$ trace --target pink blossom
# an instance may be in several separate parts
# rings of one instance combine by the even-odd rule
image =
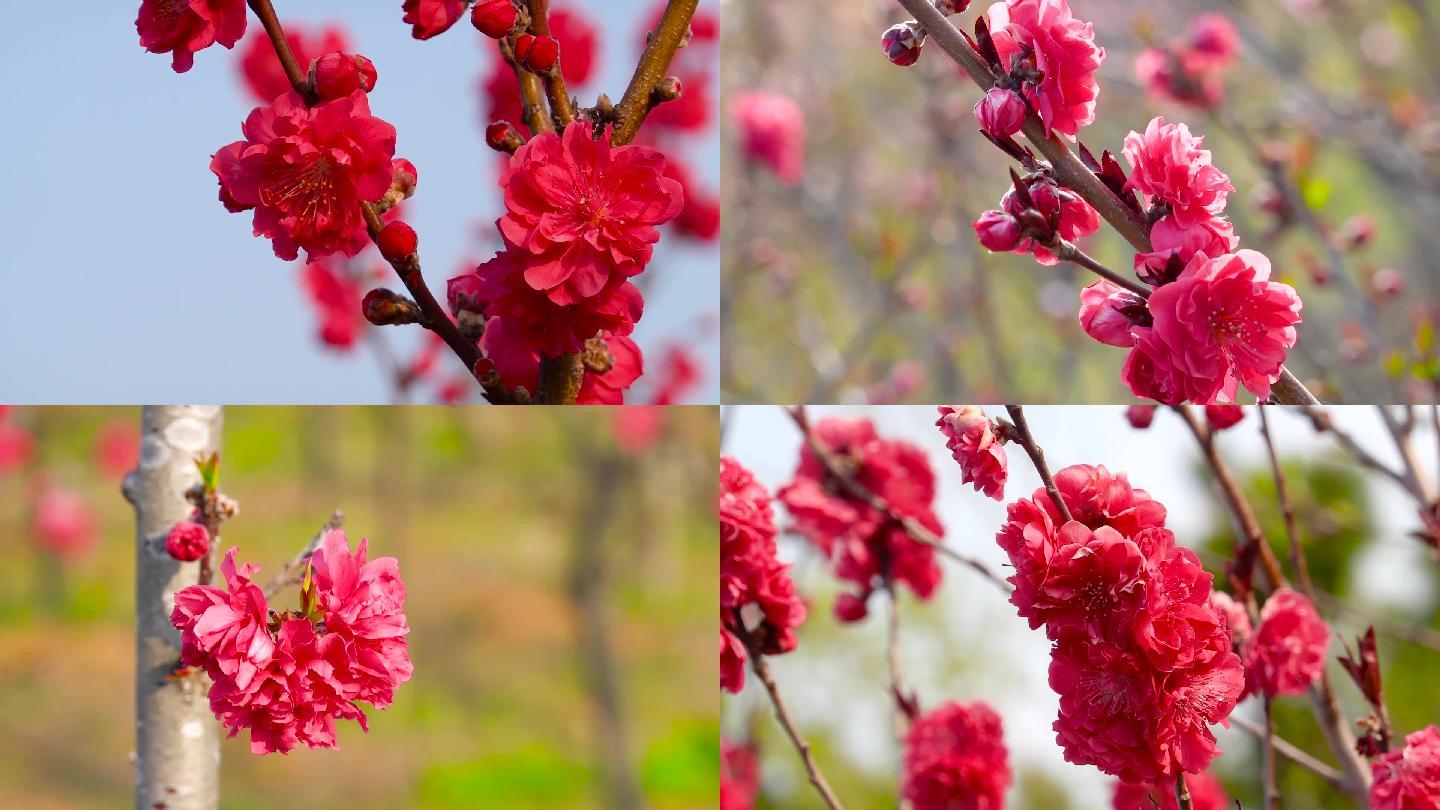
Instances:
[[[1097,342],[1129,349],[1134,343],[1132,328],[1139,324],[1139,318],[1148,314],[1145,308],[1145,301],[1135,294],[1111,282],[1102,279],[1087,286],[1081,291],[1081,306],[1079,312],[1079,321],[1083,330]]]
[[[1394,749],[1375,758],[1371,763],[1373,780],[1370,798],[1370,810],[1427,810],[1440,806],[1440,732],[1434,724],[1406,736],[1404,748]]]
[[[1127,407],[1125,415],[1128,422],[1133,428],[1142,430],[1149,428],[1153,421],[1157,409],[1155,405],[1136,404]]]
[[[1039,213],[1046,221],[1059,223],[1056,233],[1061,238],[1072,242],[1081,237],[1095,232],[1099,228],[1100,220],[1098,213],[1086,202],[1070,190],[1060,187],[1050,178],[1042,175],[1031,178],[1026,187],[1031,200],[1033,210]],[[1019,253],[1032,253],[1038,263],[1047,266],[1058,264],[1058,258],[1031,236],[1026,236],[1014,250]],[[1013,188],[1002,197],[1001,206],[1006,212],[1018,219],[1027,208]]]
[[[561,135],[543,132],[516,151],[500,178],[507,212],[496,224],[513,251],[526,258],[522,277],[532,289],[544,292],[558,306],[574,305],[599,295],[644,270],[660,234],[654,227],[678,216],[685,201],[680,184],[664,175],[665,158],[655,150],[633,145],[611,147],[609,133],[592,140],[584,126],[571,126]]]
[[[1261,399],[1268,396],[1271,384],[1278,379],[1288,350],[1295,345],[1301,302],[1291,286],[1270,280],[1270,260],[1256,251],[1244,250],[1211,259],[1203,253],[1195,255],[1177,280],[1154,291],[1148,304],[1155,326],[1135,328],[1136,343],[1122,374],[1134,394],[1171,405],[1186,401],[1204,404],[1233,401],[1240,383]]]
[[[404,0],[403,8],[404,12],[403,21],[412,26],[412,36],[416,39],[425,40],[444,32],[454,25],[467,12],[469,5],[468,0]]]
[[[950,701],[915,719],[906,734],[903,767],[902,795],[914,810],[1002,810],[1005,805],[1005,795],[1011,783],[1011,774],[1000,716],[981,700],[970,704]]]
[[[191,562],[199,559],[210,550],[210,535],[205,525],[189,520],[176,522],[169,532],[166,539],[166,550],[171,557],[182,562]]]
[[[361,285],[342,264],[328,258],[307,263],[301,271],[301,281],[318,321],[318,336],[324,345],[340,350],[348,350],[355,346],[366,325],[361,305]]]
[[[753,744],[737,745],[722,737],[721,742],[721,762],[719,792],[720,810],[753,810],[759,787],[759,765]]]
[[[770,495],[746,468],[729,456],[721,456],[719,508],[721,548],[720,563],[721,686],[728,691],[737,692],[743,687],[746,652],[739,640],[741,634],[755,639],[762,653],[769,655],[793,651],[797,642],[794,630],[806,619],[806,609],[795,590],[788,565],[779,561]],[[757,627],[747,628],[742,613],[749,606],[757,607],[760,617]]]
[[[1150,232],[1152,251],[1135,255],[1134,265],[1137,272],[1147,283],[1158,286],[1174,280],[1194,256],[1200,253],[1215,256],[1231,253],[1239,244],[1229,220],[1217,217],[1196,221],[1187,226],[1180,225],[1174,214],[1169,214],[1156,221]]]
[[[996,500],[1002,500],[1007,476],[1007,462],[1003,439],[996,434],[995,426],[978,407],[968,405],[957,408],[950,406],[938,406],[940,417],[936,424],[946,439],[947,447],[962,470],[962,483],[973,483],[976,490]]]
[[[1125,139],[1123,155],[1133,167],[1125,188],[1137,190],[1149,198],[1167,203],[1177,226],[1184,228],[1213,218],[1224,209],[1229,193],[1235,190],[1227,176],[1211,163],[1211,151],[1200,148],[1204,137],[1192,136],[1186,124],[1166,124],[1162,116],[1151,120],[1143,135],[1132,131]]]
[[[293,89],[277,56],[267,33],[258,25],[241,45],[239,65],[242,79],[246,89],[257,103],[267,104]],[[346,32],[338,26],[311,27],[293,20],[283,22],[287,41],[299,65],[306,66],[322,54],[334,51],[351,52],[352,46]]]
[[[93,451],[96,466],[107,476],[117,481],[136,466],[138,462],[141,438],[138,430],[131,421],[112,421],[103,426],[97,434],[94,442]],[[0,472],[4,467],[3,462],[0,462]]]
[[[732,101],[731,110],[741,150],[745,156],[766,166],[786,185],[798,185],[803,178],[805,157],[805,119],[798,105],[788,97],[765,91],[742,92]]]
[[[1244,417],[1244,410],[1238,405],[1206,405],[1204,411],[1208,425],[1215,431],[1223,431],[1239,423]]]
[[[1225,619],[1227,632],[1229,633],[1232,648],[1239,649],[1250,635],[1253,630],[1249,615],[1245,607],[1228,594],[1222,591],[1213,591],[1210,597],[1210,605]]]
[[[978,241],[988,250],[995,252],[1007,252],[1015,249],[1019,244],[1023,234],[1018,220],[1009,213],[999,210],[987,210],[972,225],[976,231]]]
[[[0,406],[0,475],[11,473],[25,465],[32,456],[34,443],[32,438],[27,431],[7,418],[6,406]]]
[[[915,64],[918,60],[926,39],[925,31],[912,21],[895,24],[883,32],[881,44],[886,57],[895,65],[905,67]]]
[[[1021,79],[1021,90],[1039,116],[1047,135],[1057,131],[1074,139],[1080,128],[1094,121],[1099,86],[1094,75],[1105,57],[1105,51],[1094,44],[1093,25],[1074,18],[1066,0],[1006,0],[990,6],[987,15],[994,44],[1002,63]]]
[[[177,74],[187,72],[193,65],[195,53],[217,43],[231,49],[245,33],[247,9],[244,0],[142,0],[136,24],[141,46],[151,53],[172,53],[172,67]]]
[[[1259,624],[1245,642],[1242,651],[1245,667],[1247,692],[1261,692],[1270,697],[1303,693],[1323,674],[1330,633],[1328,627],[1306,597],[1288,588],[1282,587],[1273,592],[1261,608]]]
[[[370,242],[359,203],[379,200],[391,188],[396,132],[391,125],[371,115],[366,93],[359,91],[349,96],[308,107],[299,94],[293,92],[277,97],[272,105],[255,108],[242,128],[246,138],[222,148],[214,157],[210,167],[220,180],[222,202],[233,212],[254,209],[255,234],[271,239],[276,256],[292,261],[303,247],[312,261],[338,251],[352,257]]]
[[[98,520],[90,504],[78,493],[60,486],[47,484],[40,489],[33,502],[30,528],[33,536],[43,548],[66,562],[77,562],[91,553],[99,539]]]

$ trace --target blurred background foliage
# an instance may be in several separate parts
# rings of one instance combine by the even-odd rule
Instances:
[[[343,723],[339,751],[298,750],[287,756],[254,757],[241,737],[224,743],[222,807],[511,807],[558,808],[612,806],[628,790],[646,807],[687,808],[713,805],[718,777],[714,628],[716,541],[713,509],[718,432],[712,408],[677,408],[622,415],[615,409],[235,408],[226,409],[221,485],[242,507],[221,540],[268,575],[306,542],[337,506],[353,541],[368,536],[373,555],[396,555],[407,584],[414,676],[389,710],[371,713],[371,733]],[[36,808],[129,807],[132,782],[134,525],[114,455],[133,463],[140,411],[133,408],[43,408],[12,410],[5,423],[30,435],[28,460],[0,474],[0,536],[9,560],[0,570],[0,806]],[[57,485],[76,495],[71,511],[37,524],[37,493]]]
[[[794,100],[804,118],[804,180],[789,186],[741,151],[732,125],[723,152],[732,171],[723,190],[724,395],[731,402],[929,402],[950,400],[1058,403],[1127,401],[1131,396],[1119,377],[1125,353],[1088,339],[1077,324],[1078,290],[1094,278],[1075,266],[1042,267],[1026,255],[990,254],[978,246],[970,223],[1007,189],[1006,157],[980,137],[971,109],[981,93],[932,42],[909,69],[890,65],[880,47],[881,32],[907,15],[890,0],[848,3],[736,1],[727,6],[722,83],[733,118],[738,93],[758,89]],[[1080,134],[1092,151],[1119,151],[1125,135],[1158,115],[1190,124],[1237,186],[1227,210],[1243,246],[1271,256],[1277,278],[1295,286],[1305,303],[1299,343],[1288,364],[1323,400],[1358,402],[1430,401],[1438,377],[1434,327],[1440,309],[1440,61],[1435,56],[1440,10],[1432,0],[1179,0],[1162,6],[1137,0],[1071,0],[1075,15],[1094,24],[1097,42],[1105,48],[1097,121]],[[1212,10],[1224,14],[1240,32],[1240,59],[1224,78],[1226,97],[1212,112],[1155,97],[1137,81],[1134,60],[1144,47],[1182,37],[1193,18]],[[1108,267],[1129,271],[1133,252],[1104,225],[1081,245]],[[979,0],[951,21],[967,31],[989,3]],[[1351,234],[1369,228],[1374,235],[1352,250]]]

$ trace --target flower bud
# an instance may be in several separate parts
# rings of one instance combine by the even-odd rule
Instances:
[[[383,287],[369,290],[362,301],[362,310],[368,322],[377,326],[382,326],[420,323],[424,317],[417,304],[408,298]]]
[[[1008,213],[998,210],[990,210],[985,212],[972,224],[976,231],[978,240],[987,249],[994,252],[1004,252],[1012,250],[1018,245],[1021,238],[1021,229],[1018,221]]]
[[[848,592],[839,595],[834,605],[834,614],[837,620],[843,623],[849,623],[862,620],[869,614],[865,598]]]
[[[981,130],[992,137],[1001,138],[1012,136],[1021,129],[1025,120],[1026,106],[1021,96],[1012,90],[996,87],[990,90],[974,107],[974,113],[979,123]]]
[[[182,562],[191,562],[199,559],[209,551],[210,543],[209,532],[205,526],[197,522],[187,520],[176,523],[167,535],[166,550],[171,557]]]
[[[559,43],[553,36],[537,36],[529,34],[521,34],[516,40],[514,47],[515,58],[524,67],[534,73],[547,74],[557,66],[559,59]]]
[[[377,237],[377,245],[383,257],[392,264],[404,261],[416,252],[418,245],[418,236],[412,228],[402,221],[397,220],[386,225]]]
[[[493,149],[512,154],[524,144],[524,139],[515,127],[507,121],[501,120],[488,125],[485,132],[486,143]]]
[[[1371,286],[1376,294],[1383,297],[1390,297],[1397,296],[1404,292],[1405,286],[1405,277],[1398,269],[1388,267],[1377,270],[1371,278]]]
[[[918,60],[925,37],[922,29],[913,20],[891,26],[882,36],[882,48],[890,62],[900,66],[911,66]]]
[[[1127,420],[1134,429],[1146,429],[1151,426],[1158,406],[1142,404],[1128,406],[1125,416]]]
[[[521,11],[512,0],[479,0],[472,10],[471,19],[475,28],[487,36],[496,39],[504,38],[518,29],[521,21]]]
[[[449,279],[447,283],[447,297],[450,310],[453,314],[457,315],[462,312],[482,313],[487,303],[479,296],[482,283],[478,275],[474,273],[467,273],[460,276]]]
[[[333,51],[323,55],[312,62],[309,74],[309,80],[319,98],[328,100],[342,98],[360,90],[368,92],[375,86],[377,74],[372,62],[364,57]]]
[[[402,199],[407,199],[413,195],[418,184],[418,171],[412,162],[403,158],[397,158],[392,161],[392,189],[398,192]]]

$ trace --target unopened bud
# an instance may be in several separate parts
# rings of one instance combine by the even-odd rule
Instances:
[[[398,220],[388,224],[380,232],[376,240],[379,249],[383,257],[392,264],[400,263],[416,253],[418,246],[418,237],[415,231],[407,224]]]
[[[1021,229],[1018,220],[1006,212],[998,210],[990,210],[985,212],[973,223],[979,242],[987,249],[994,252],[1007,252],[1017,247],[1021,238]]]
[[[486,143],[493,149],[512,154],[524,144],[524,138],[514,126],[507,121],[501,120],[488,125],[485,132]]]
[[[406,297],[384,288],[376,288],[367,293],[362,302],[362,309],[368,322],[377,326],[409,324],[422,322],[423,317],[418,305]]]
[[[997,87],[990,90],[974,107],[974,113],[982,131],[996,138],[1005,138],[1013,135],[1021,129],[1025,120],[1026,108],[1024,100],[1013,90]]]
[[[510,0],[480,0],[474,7],[471,14],[472,25],[487,36],[496,39],[501,39],[529,24],[528,16]]]
[[[407,199],[413,195],[418,184],[418,171],[412,162],[403,158],[397,158],[392,161],[392,179],[391,190],[397,193],[401,199]]]
[[[309,82],[321,99],[328,100],[346,97],[358,90],[368,92],[374,88],[378,77],[372,62],[365,57],[334,51],[323,55],[312,62],[309,73]]]
[[[516,38],[514,46],[514,55],[517,62],[530,71],[539,74],[549,74],[559,63],[559,42],[552,36],[537,36],[529,34],[523,34]]]
[[[676,76],[665,76],[655,87],[651,95],[651,103],[656,104],[675,100],[681,97],[682,91],[681,81]]]
[[[918,60],[926,35],[915,21],[908,21],[893,26],[886,30],[882,36],[882,48],[890,62],[900,66],[911,66]]]

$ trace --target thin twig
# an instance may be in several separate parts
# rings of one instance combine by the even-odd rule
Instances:
[[[1260,421],[1262,434],[1267,450],[1276,489],[1277,498],[1282,511],[1286,531],[1291,564],[1303,592],[1312,603],[1316,601],[1314,588],[1309,572],[1307,562],[1299,536],[1293,504],[1289,496],[1286,480],[1269,424],[1267,405],[1256,405]]]
[[[267,599],[272,599],[284,588],[297,583],[303,579],[303,573],[307,564],[329,531],[342,528],[344,519],[342,512],[337,509],[304,548],[285,563],[277,574],[264,587],[263,591]]]
[[[1025,450],[1042,481],[1050,499],[1065,522],[1074,520],[1056,485],[1045,461],[1043,451],[1035,441],[1030,431],[1022,406],[1007,404],[1006,408],[1013,423],[1011,432],[1015,441]]]
[[[1293,763],[1308,770],[1339,790],[1345,790],[1345,779],[1341,772],[1319,760],[1281,737],[1272,735],[1273,742],[1276,753]],[[1258,738],[1265,737],[1265,728],[1239,715],[1232,714],[1229,721],[1234,725]]]
[[[776,718],[800,756],[807,772],[810,782],[820,794],[821,798],[831,810],[843,810],[843,806],[835,795],[815,761],[809,744],[799,732],[780,693],[766,660],[749,634],[742,630],[738,634],[747,651],[753,671],[767,692]]]
[[[1262,780],[1265,810],[1277,810],[1279,806],[1279,794],[1277,785],[1275,732],[1271,701],[1269,695],[1263,695],[1264,726],[1262,740],[1263,745]]]
[[[1362,465],[1392,480],[1416,497],[1420,496],[1405,475],[1381,461],[1368,451],[1350,434],[1335,424],[1332,414],[1321,408],[1313,406],[1305,406],[1301,409],[1309,418],[1315,431],[1329,433],[1343,449]]]
[[[1057,236],[1053,243],[1047,248],[1062,260],[1072,262],[1133,293],[1144,299],[1148,299],[1151,293],[1150,288],[1113,270],[1106,267],[1071,243]]]
[[[556,65],[543,78],[546,94],[549,100],[551,112],[562,128],[575,121],[575,110],[564,79],[558,59]],[[536,36],[550,36],[548,15],[549,0],[527,0],[531,20],[530,31]]]
[[[930,547],[945,556],[972,569],[1008,593],[1014,589],[1006,580],[980,560],[960,553],[949,547],[944,540],[930,531],[912,518],[898,511],[885,500],[870,491],[843,468],[828,449],[822,446],[813,433],[802,405],[786,410],[798,427],[809,448],[825,468],[828,475],[841,485],[847,494],[860,500],[881,513],[894,522],[914,541]]]
[[[1185,771],[1181,770],[1176,773],[1175,791],[1179,810],[1193,810],[1191,795],[1185,777]]]

